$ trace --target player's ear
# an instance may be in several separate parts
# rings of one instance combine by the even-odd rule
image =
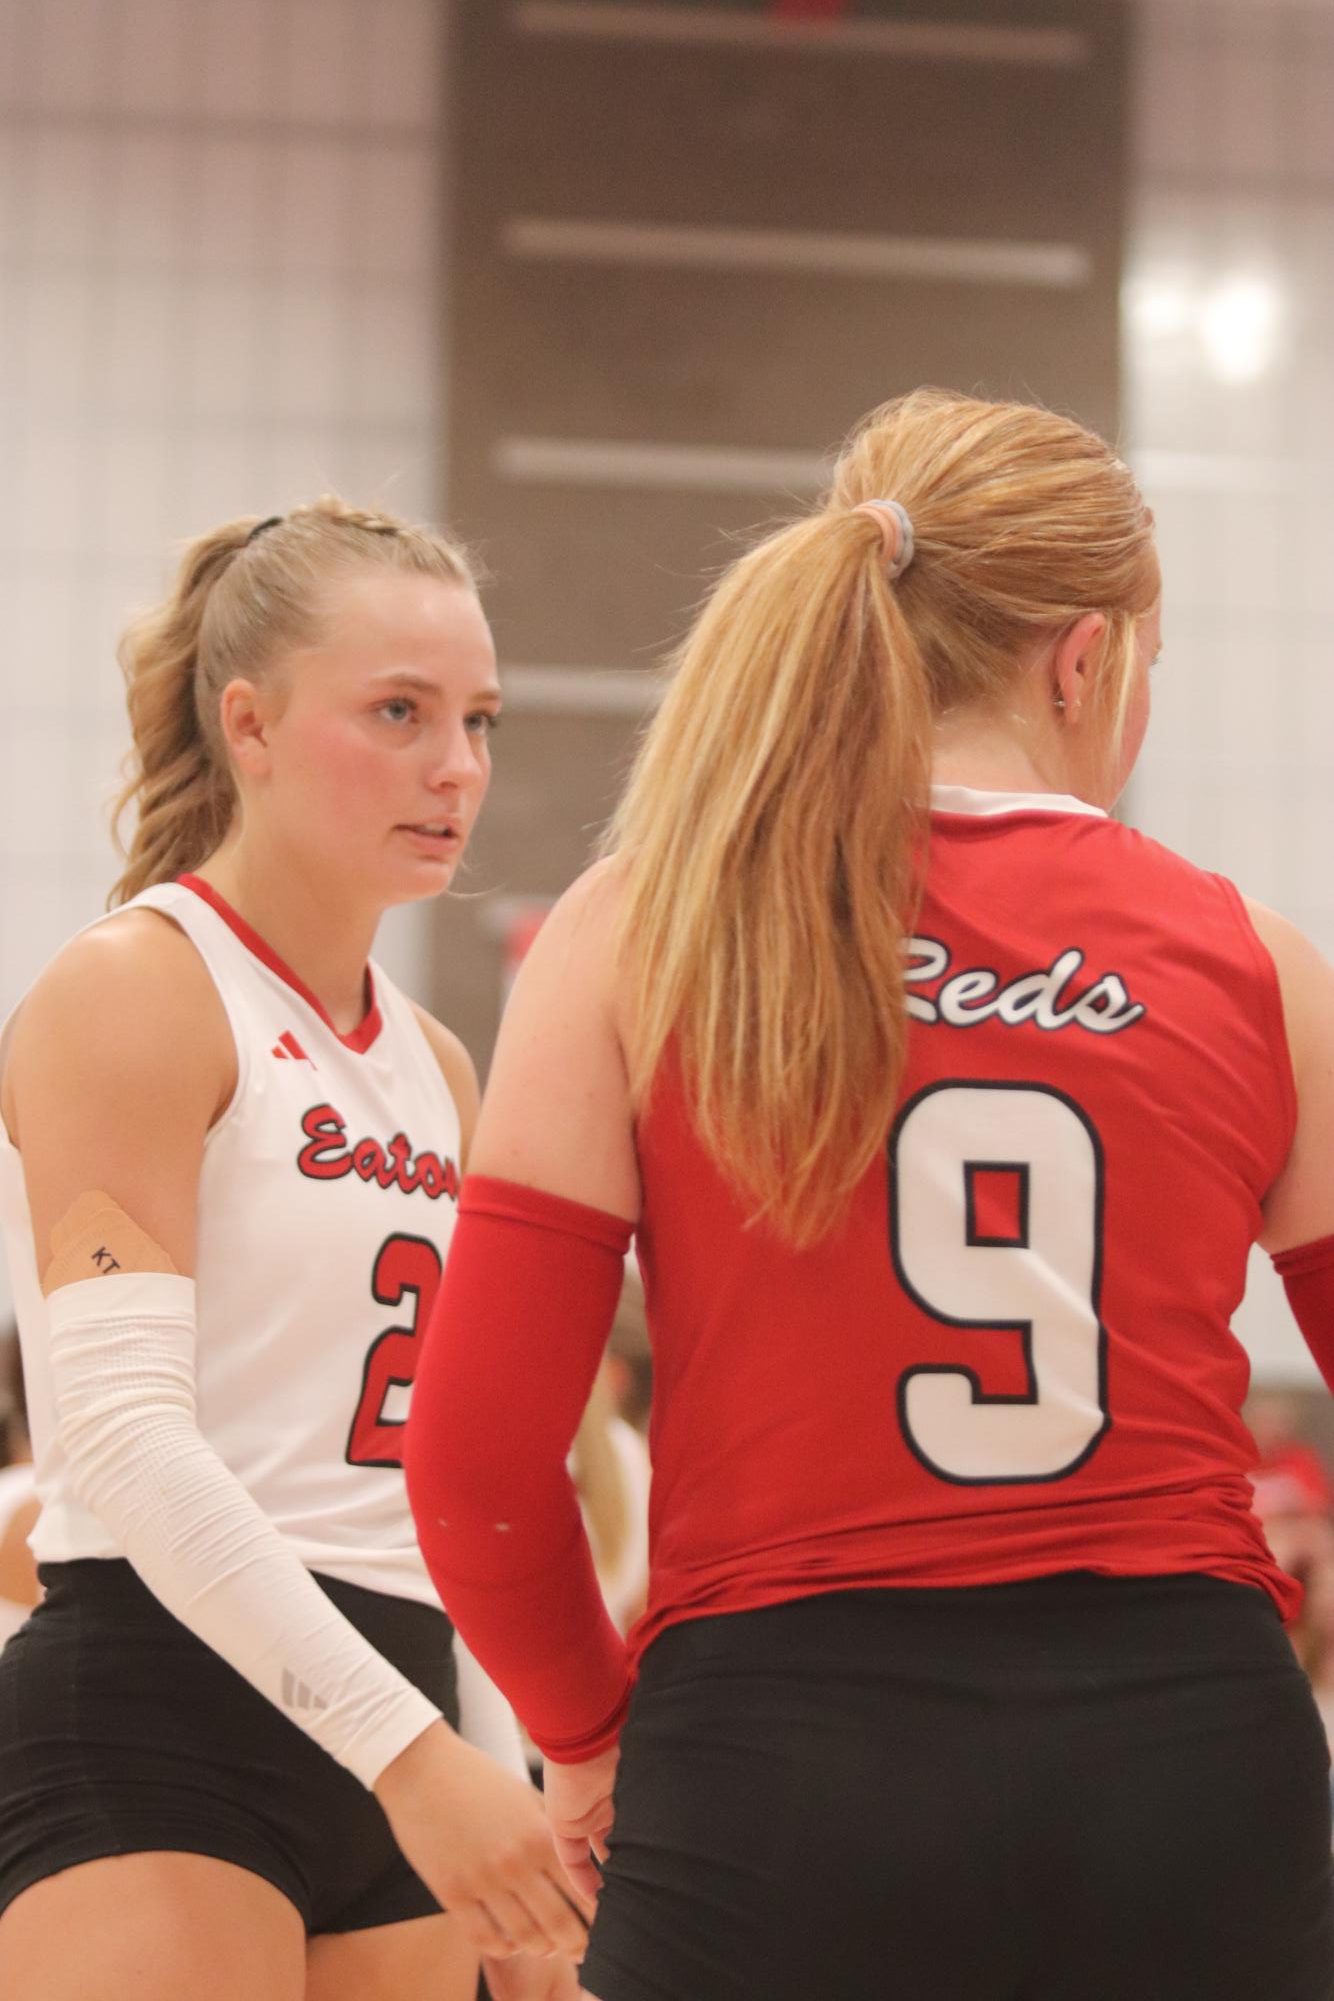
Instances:
[[[263,689],[248,679],[239,677],[227,683],[219,698],[219,726],[231,760],[236,769],[252,777],[260,777],[268,766],[268,748],[267,731],[271,718]]]
[[[1090,611],[1075,620],[1058,639],[1051,658],[1054,705],[1062,712],[1067,725],[1077,725],[1089,699],[1095,677],[1102,662],[1107,623],[1105,614]]]

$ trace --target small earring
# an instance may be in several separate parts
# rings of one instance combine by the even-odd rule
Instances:
[[[1065,710],[1066,704],[1063,695],[1057,694],[1054,699],[1054,707],[1059,710]]]

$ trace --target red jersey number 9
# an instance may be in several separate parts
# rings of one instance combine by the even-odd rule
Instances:
[[[392,1235],[382,1244],[373,1267],[371,1291],[378,1304],[398,1308],[409,1295],[413,1304],[408,1324],[388,1327],[374,1340],[366,1356],[361,1394],[351,1426],[346,1451],[347,1463],[358,1466],[402,1466],[406,1394],[415,1379],[420,1343],[441,1278],[443,1259],[434,1243],[411,1235]],[[394,1391],[399,1391],[404,1410],[396,1417],[387,1409]]]
[[[906,1442],[919,1461],[939,1478],[963,1485],[1058,1481],[1075,1471],[1094,1452],[1110,1421],[1106,1402],[1106,1335],[1099,1316],[1102,1257],[1103,1151],[1097,1131],[1083,1110],[1061,1092],[1038,1084],[943,1082],[928,1087],[903,1106],[890,1140],[890,1242],[896,1275],[911,1299],[943,1330],[938,1350],[903,1373],[898,1386],[898,1416]],[[967,1330],[1010,1330],[1019,1341],[1028,1385],[1024,1393],[989,1394],[967,1342]]]

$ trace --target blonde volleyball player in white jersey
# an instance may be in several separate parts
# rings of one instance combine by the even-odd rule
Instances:
[[[114,911],[61,950],[5,1028],[0,1046],[0,1201],[24,1350],[41,1515],[33,1539],[47,1596],[0,1658],[0,1992],[42,2001],[459,2001],[474,1990],[479,1948],[496,2001],[553,2001],[572,1994],[584,1933],[531,1788],[458,1737],[449,1631],[416,1546],[401,1470],[402,1425],[424,1322],[450,1235],[477,1087],[462,1046],[395,989],[368,957],[384,909],[446,889],[482,804],[500,695],[491,640],[463,554],[436,534],[326,500],[277,520],[233,522],[191,545],[171,598],[129,632],[122,651],[138,767],[126,796],[138,819]]]

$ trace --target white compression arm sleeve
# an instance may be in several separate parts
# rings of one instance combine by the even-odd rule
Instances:
[[[331,1602],[289,1545],[198,1431],[195,1413],[195,1281],[178,1275],[122,1273],[82,1280],[58,1289],[47,1300],[58,1433],[76,1495],[102,1522],[139,1575],[167,1609],[369,1787],[394,1757],[440,1715],[435,1706],[375,1650]]]
[[[529,1773],[518,1724],[510,1705],[456,1632],[453,1647],[456,1670],[460,1720],[459,1733],[473,1747],[483,1751],[504,1768],[527,1780]]]

